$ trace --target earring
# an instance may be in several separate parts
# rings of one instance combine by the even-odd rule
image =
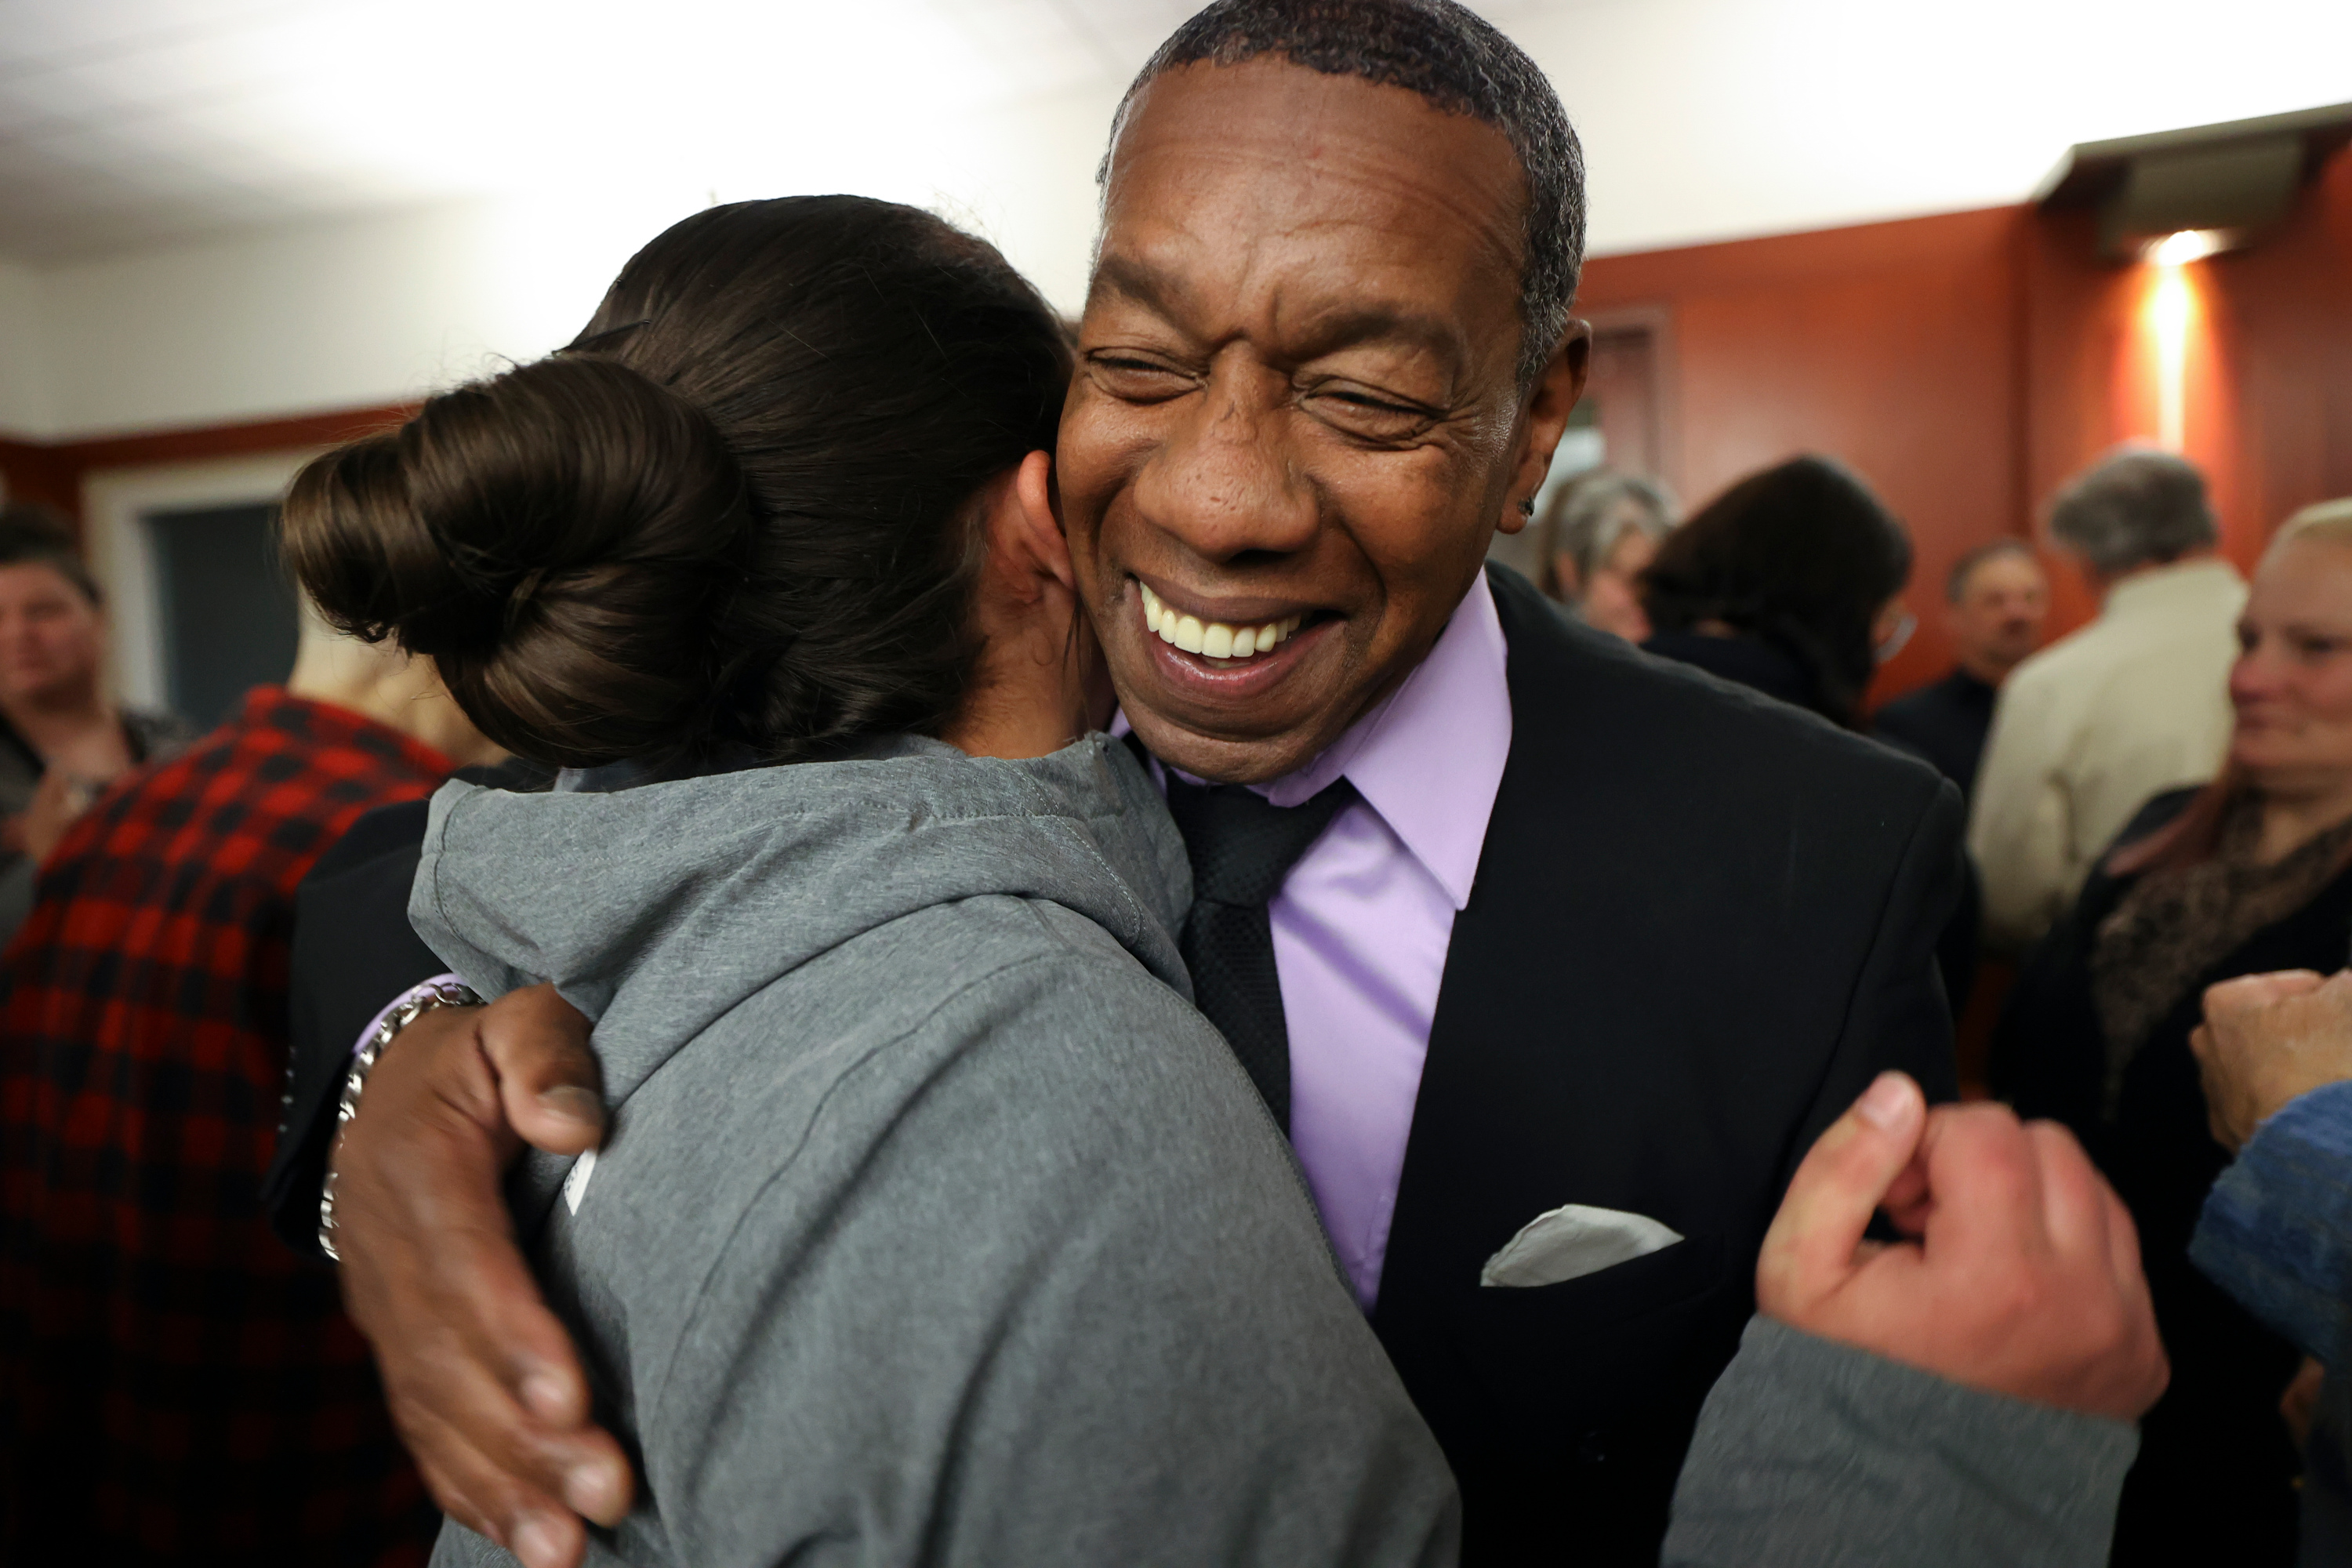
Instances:
[[[1526,516],[1532,517],[1536,509],[1536,503],[1533,497],[1528,497],[1521,500],[1518,504],[1518,510]]]

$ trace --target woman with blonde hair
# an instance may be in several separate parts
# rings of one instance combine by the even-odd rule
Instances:
[[[2114,1563],[2222,1561],[2251,1565],[2294,1561],[2298,1441],[2281,1408],[2300,1357],[2190,1267],[2186,1247],[2207,1194],[2230,1155],[2212,1137],[2189,1039],[2207,985],[2249,973],[2343,967],[2352,938],[2352,500],[2301,511],[2278,531],[2253,578],[2228,689],[2235,718],[2226,758],[2212,783],[2168,792],[2148,802],[2091,877],[2072,911],[2030,957],[1993,1049],[1994,1089],[2025,1115],[2055,1117],[2082,1136],[2135,1216],[2174,1382],[2144,1423],[2142,1448],[2119,1514]]]

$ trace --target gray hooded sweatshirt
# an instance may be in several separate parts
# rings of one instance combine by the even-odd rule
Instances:
[[[1155,788],[1124,749],[1097,736],[1041,760],[992,763],[919,741],[882,760],[750,771],[601,794],[514,795],[454,783],[436,795],[410,910],[416,929],[458,973],[489,994],[550,978],[594,1021],[613,1132],[593,1162],[530,1156],[512,1196],[551,1302],[580,1342],[607,1422],[638,1462],[640,1505],[591,1561],[670,1564],[1451,1564],[1458,1550],[1458,1500],[1444,1460],[1350,1298],[1285,1142],[1223,1041],[1193,1009],[1172,936],[1191,895],[1185,853]],[[1672,1564],[2099,1563],[2132,1433],[1981,1394],[1759,1322],[1702,1418],[1666,1557]],[[513,1562],[452,1522],[436,1563]]]
[[[1221,1037],[1193,1009],[1172,935],[1191,894],[1184,849],[1151,784],[1123,749],[1098,737],[1032,763],[978,761],[926,742],[887,760],[761,769],[603,794],[511,795],[453,784],[435,798],[410,913],[417,930],[459,974],[491,994],[547,977],[594,1021],[613,1133],[583,1181],[543,1156],[525,1170],[517,1209],[554,1306],[581,1340],[605,1419],[639,1462],[642,1502],[594,1560],[676,1564],[1442,1563],[1453,1560],[1459,1509],[1445,1464],[1342,1283],[1286,1143]],[[488,1543],[450,1526],[436,1561],[494,1560]]]

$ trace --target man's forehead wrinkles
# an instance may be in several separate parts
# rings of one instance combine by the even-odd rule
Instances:
[[[1381,298],[1360,287],[1344,292],[1277,281],[1269,291],[1265,310],[1272,346],[1300,358],[1310,358],[1358,346],[1402,347],[1434,357],[1450,372],[1459,370],[1470,358],[1467,342],[1456,321]]]
[[[1520,198],[1518,177],[1489,190],[1474,170],[1440,170],[1400,149],[1333,134],[1289,156],[1277,148],[1238,145],[1205,138],[1161,146],[1139,162],[1159,166],[1142,171],[1143,184],[1174,186],[1173,206],[1204,209],[1246,234],[1277,232],[1268,215],[1297,218],[1321,213],[1327,222],[1354,221],[1381,233],[1434,212],[1445,214],[1498,262],[1516,270],[1523,237],[1517,219]],[[1169,178],[1171,169],[1183,171],[1183,178]]]
[[[1148,246],[1141,255],[1133,250],[1113,249],[1108,237],[1089,289],[1089,301],[1105,295],[1125,299],[1171,319],[1181,318],[1193,290],[1188,275],[1182,267],[1165,265],[1151,258]]]
[[[1403,254],[1381,255],[1391,247],[1345,237],[1368,226],[1355,220],[1306,218],[1276,230],[1240,234],[1215,242],[1184,226],[1142,225],[1127,244],[1108,240],[1097,272],[1096,290],[1149,308],[1171,323],[1220,337],[1234,330],[1306,352],[1325,352],[1360,342],[1387,342],[1433,353],[1456,367],[1475,358],[1460,310],[1436,309],[1413,282],[1426,275]],[[1200,318],[1213,307],[1226,320],[1213,323]]]

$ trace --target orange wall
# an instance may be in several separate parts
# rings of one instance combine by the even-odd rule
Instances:
[[[2116,440],[2157,435],[2156,363],[2147,303],[2156,271],[2100,259],[2088,216],[2012,207],[1592,260],[1579,309],[1599,312],[1646,308],[1663,315],[1673,484],[1696,505],[1743,474],[1802,450],[1827,452],[1860,470],[1912,528],[1920,561],[1906,599],[1922,622],[1918,637],[1880,681],[1881,698],[1940,674],[1949,657],[1939,613],[1942,575],[1964,551],[2002,534],[2031,534],[2042,498]],[[2209,470],[2229,554],[2250,565],[2273,527],[2301,504],[2352,491],[2352,155],[2337,156],[2285,225],[2253,247],[2190,266],[2184,451]],[[2052,560],[2058,599],[2053,633],[2077,626],[2095,606],[2071,568]]]
[[[2337,155],[2280,228],[2252,247],[2184,268],[2189,300],[2182,450],[2209,473],[2227,556],[2250,570],[2276,524],[2306,504],[2352,493],[2352,156]],[[2156,268],[2114,266],[2099,259],[2088,214],[2046,215],[2028,229],[2027,469],[2033,494],[2045,494],[2114,442],[2157,434],[2155,329],[2151,317]],[[2091,612],[2088,595],[2072,584],[2061,606],[2070,626]]]
[[[1663,305],[1671,313],[1667,346],[1677,471],[1666,477],[1695,507],[1742,475],[1804,450],[1835,455],[1864,474],[1912,528],[1920,558],[1910,599],[1922,626],[1888,676],[1906,686],[1939,674],[1948,656],[1930,587],[1966,549],[2019,527],[2021,477],[2018,466],[2019,210],[2007,208],[1592,260],[1579,298],[1580,310]]]
[[[5,479],[7,499],[16,501],[41,503],[73,516],[79,513],[79,473],[56,447],[0,438],[0,479]]]

